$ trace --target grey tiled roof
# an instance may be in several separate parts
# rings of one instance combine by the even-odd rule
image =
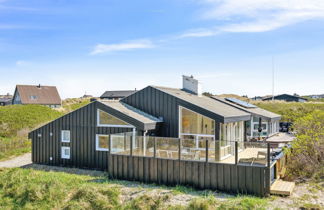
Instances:
[[[185,101],[206,110],[216,114],[225,118],[246,117],[250,117],[250,114],[241,110],[213,99],[209,97],[203,95],[199,96],[195,94],[190,93],[181,89],[171,88],[166,87],[152,86],[152,87]]]
[[[106,91],[99,97],[102,98],[123,98],[128,96],[136,92],[135,90],[118,90],[114,91]]]
[[[258,107],[252,108],[246,108],[231,102],[226,100],[223,98],[215,96],[212,96],[212,98],[225,104],[232,105],[230,106],[236,107],[241,110],[245,111],[252,114],[253,115],[261,116],[262,117],[270,120],[273,119],[281,119],[281,115],[279,115],[275,113],[268,111]]]
[[[119,101],[106,101],[102,100],[104,101],[99,101],[109,107],[122,113],[143,123],[153,123],[162,122],[161,120],[140,110],[133,107],[129,105]]]

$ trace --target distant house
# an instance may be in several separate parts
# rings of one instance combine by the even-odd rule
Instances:
[[[105,91],[104,94],[101,95],[100,98],[101,99],[115,100],[119,100],[129,96],[130,95],[136,92],[136,90],[118,90],[114,91]]]
[[[52,108],[57,108],[61,106],[61,99],[56,87],[55,86],[27,85],[17,85],[14,94],[12,102],[12,104],[35,104],[48,106]]]
[[[250,99],[257,101],[262,101],[263,97],[259,96],[256,96]]]
[[[307,100],[307,99],[296,95],[282,94],[281,95],[277,95],[273,97],[272,97],[273,96],[263,98],[263,101],[268,101],[273,99],[271,98],[274,98],[274,100],[280,100],[290,102],[306,102]]]
[[[12,95],[10,95],[9,93],[6,95],[0,95],[0,106],[2,106],[11,105],[12,101]]]
[[[91,95],[85,94],[81,97],[79,98],[92,98],[94,96]]]
[[[313,99],[319,99],[324,98],[324,94],[320,95],[309,95],[308,97],[312,98]]]

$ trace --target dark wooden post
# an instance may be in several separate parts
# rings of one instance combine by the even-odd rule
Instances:
[[[178,155],[179,155],[178,159],[181,160],[181,151],[182,141],[180,137],[179,140],[179,148]]]
[[[133,134],[131,139],[130,146],[130,156],[134,155],[133,154],[133,141],[134,139]],[[135,136],[135,138],[136,138],[136,137]]]
[[[108,152],[108,157],[111,153],[111,135],[109,135],[108,142],[108,149],[109,147]]]
[[[239,142],[235,141],[235,163],[237,166],[238,162],[238,143]]]
[[[111,178],[112,176],[112,174],[110,174],[110,167],[113,167],[109,164],[111,161],[110,162],[111,158],[111,135],[109,135],[108,142],[108,149],[107,164],[108,167],[107,168],[108,173],[108,177]]]
[[[153,139],[154,147],[154,152],[153,157],[156,158],[156,137],[152,137],[155,139]]]
[[[271,163],[270,158],[270,143],[267,143],[267,165],[270,170],[270,161]]]
[[[126,152],[127,149],[127,145],[126,147],[127,143],[126,133],[124,133],[124,149]]]
[[[206,162],[208,162],[208,151],[209,153],[208,149],[209,151],[208,143],[208,139],[205,140],[206,144]]]
[[[271,177],[270,173],[271,175],[270,162],[271,164],[270,157],[271,157],[270,152],[270,143],[267,143],[267,165],[265,178],[266,180],[266,186],[265,184],[266,192],[266,196],[270,195]]]

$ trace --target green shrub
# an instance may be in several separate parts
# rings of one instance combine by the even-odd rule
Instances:
[[[295,122],[294,128],[297,134],[296,139],[292,144],[292,148],[286,151],[289,157],[288,171],[289,178],[310,178],[315,175],[319,176],[323,173],[324,163],[324,111],[316,110],[302,117],[298,118]]]

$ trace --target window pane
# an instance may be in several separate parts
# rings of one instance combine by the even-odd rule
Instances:
[[[266,123],[262,123],[261,126],[262,130],[266,130],[267,128]],[[259,124],[254,124],[254,130],[258,130],[259,126]]]
[[[103,136],[98,136],[98,147],[104,149],[109,149],[109,136],[105,136],[101,135]]]
[[[99,123],[103,125],[130,125],[125,122],[105,112],[101,110],[99,110]]]
[[[61,150],[61,158],[66,159],[70,159],[70,147],[62,147]]]
[[[70,133],[67,131],[65,131],[64,133],[63,131],[64,137],[65,140],[69,140],[70,138]]]
[[[182,114],[181,112],[182,120],[182,128],[181,132],[184,133],[189,133],[196,134],[197,132],[198,118],[197,120],[198,115],[195,113],[183,108],[181,108]]]
[[[201,115],[199,116],[202,116],[201,121],[199,121],[200,126],[199,127],[199,131],[198,129],[199,134],[203,134],[214,135],[214,129],[215,127],[214,120],[212,120],[209,118],[205,117]]]
[[[215,124],[214,120],[184,108],[180,108],[182,118],[181,121],[181,131],[182,133],[199,134],[203,134],[214,135],[215,131],[214,133]]]
[[[70,154],[70,149],[64,149],[64,152],[66,156],[69,156]]]
[[[62,136],[62,141],[65,141],[69,142],[70,140],[70,131],[68,130],[62,130],[61,134]]]

